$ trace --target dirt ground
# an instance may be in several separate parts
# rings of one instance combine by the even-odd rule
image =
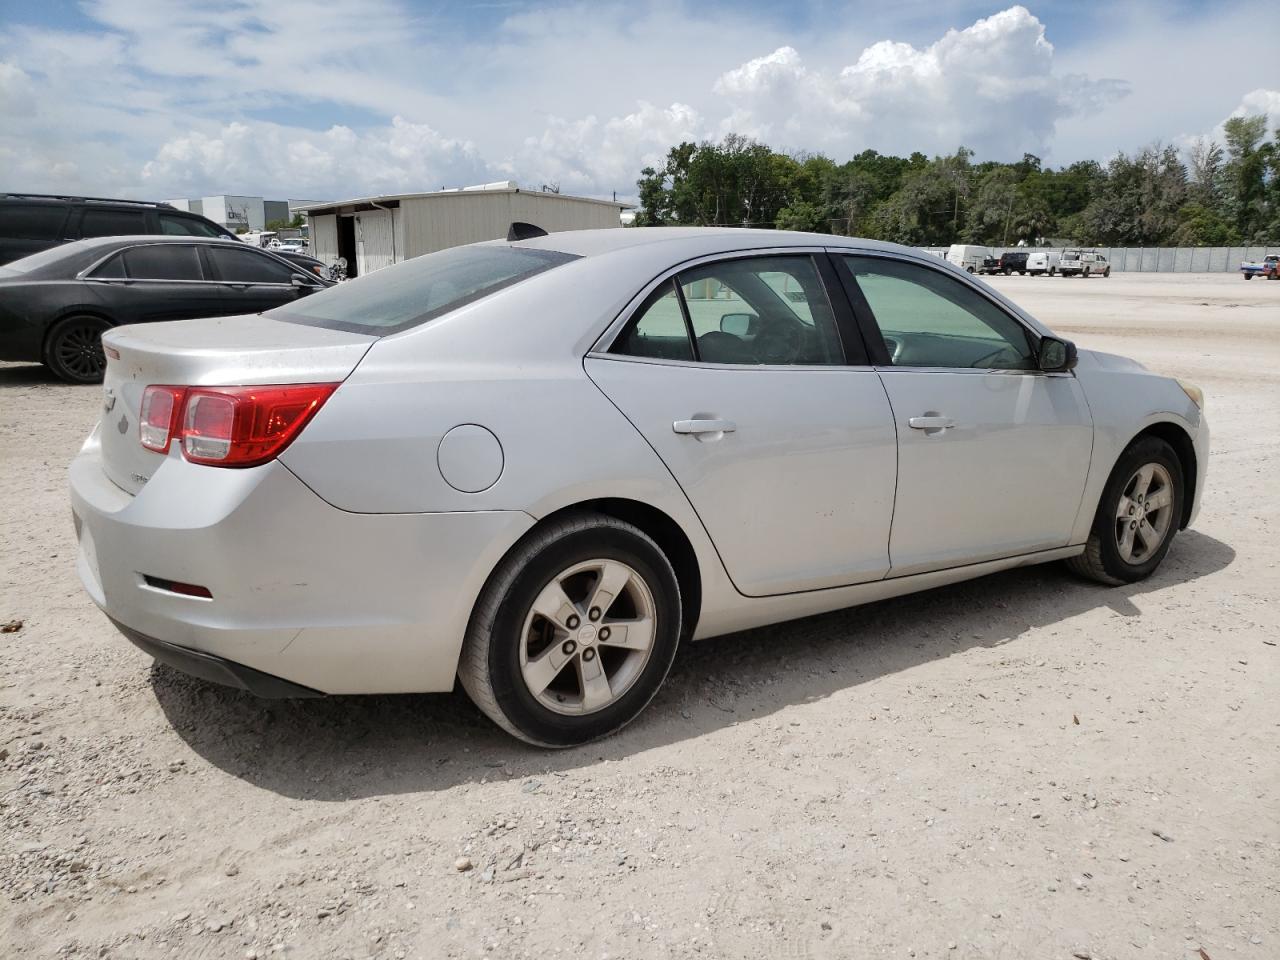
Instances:
[[[1223,276],[1128,275],[1100,279],[995,277],[994,284],[1082,346],[1124,353],[1204,387],[1214,442],[1202,515],[1150,582],[1115,590],[1075,581],[1058,565],[1024,569],[919,595],[689,646],[647,714],[616,738],[561,754],[530,750],[491,727],[461,694],[264,702],[159,668],[115,633],[79,586],[64,469],[98,414],[100,389],[59,386],[36,367],[0,364],[0,621],[24,620],[21,631],[0,636],[0,954],[16,957],[343,957],[1176,958],[1280,958],[1280,457],[1280,285]]]

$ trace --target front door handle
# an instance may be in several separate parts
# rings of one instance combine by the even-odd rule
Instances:
[[[949,417],[933,414],[923,416],[911,417],[908,421],[909,426],[913,429],[928,431],[939,431],[951,428],[956,425],[954,420]]]
[[[718,418],[698,419],[678,420],[673,422],[673,431],[678,434],[686,434],[693,435],[699,438],[704,435],[721,435],[725,433],[731,433],[736,431],[736,423],[730,420]],[[707,439],[719,439],[715,436]]]

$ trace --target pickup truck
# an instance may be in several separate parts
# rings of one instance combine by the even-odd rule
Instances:
[[[984,257],[980,266],[978,267],[977,272],[982,275],[993,275],[1002,272],[1000,260],[992,255]]]
[[[1261,276],[1267,279],[1280,279],[1280,255],[1269,255],[1259,262],[1241,262],[1240,270],[1245,280],[1249,280],[1256,276]]]

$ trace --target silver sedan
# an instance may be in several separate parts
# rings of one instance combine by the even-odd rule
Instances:
[[[135,644],[174,667],[266,696],[448,691],[456,679],[494,722],[529,743],[562,748],[615,731],[642,711],[662,683],[680,643],[899,595],[1027,564],[1059,560],[1091,579],[1114,585],[1149,577],[1198,510],[1209,448],[1201,391],[1120,357],[1077,349],[982,282],[917,250],[869,241],[785,232],[705,229],[617,229],[564,233],[457,248],[414,259],[262,315],[116,328],[103,337],[108,363],[101,421],[70,468],[81,577],[90,596]]]

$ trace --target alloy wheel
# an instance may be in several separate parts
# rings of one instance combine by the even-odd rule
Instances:
[[[88,382],[101,377],[106,365],[106,361],[101,342],[101,329],[99,325],[90,323],[80,323],[69,327],[60,334],[53,346],[54,357],[59,365],[76,379]]]
[[[1115,538],[1120,558],[1128,564],[1137,565],[1144,562],[1157,552],[1173,525],[1172,509],[1174,500],[1173,481],[1168,470],[1160,463],[1148,463],[1139,468],[1126,483],[1118,503],[1115,520]]]
[[[650,587],[631,566],[613,559],[596,559],[574,564],[551,579],[534,600],[521,634],[520,669],[526,687],[542,706],[563,715],[585,715],[601,710],[625,694],[643,673],[655,643],[656,607]]]

